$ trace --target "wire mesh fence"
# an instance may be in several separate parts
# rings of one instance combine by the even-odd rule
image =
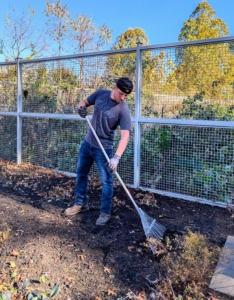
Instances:
[[[0,110],[1,112],[5,112],[16,111],[17,109],[17,84],[16,69],[16,65],[5,65],[0,67]]]
[[[83,141],[87,127],[83,121],[71,120],[29,118],[24,118],[22,129],[23,140],[22,157],[23,161],[42,166],[63,171],[76,172],[77,154],[80,148],[81,142]]]
[[[142,73],[142,103],[144,108],[141,116],[148,117],[183,119],[206,120],[234,120],[234,85],[233,81],[234,67],[234,54],[230,47],[230,43],[221,43],[223,44],[204,45],[164,48],[147,51],[144,51],[142,57],[143,64]],[[154,72],[150,71],[153,67]]]
[[[13,161],[16,162],[17,154],[16,150],[17,144],[17,121],[16,117],[2,116],[0,116],[0,158]]]
[[[23,145],[22,152],[22,161],[61,171],[75,173],[77,164],[79,150],[89,128],[86,122],[82,120],[67,120],[59,119],[37,118],[24,118],[22,126]],[[129,144],[121,160],[119,171],[123,178],[133,185],[133,136],[132,134],[129,143]],[[114,147],[117,147],[120,136],[120,130],[117,130],[115,138]],[[97,174],[97,169],[94,164],[91,170],[91,174]],[[8,152],[8,148],[6,148],[6,153]]]
[[[118,75],[114,70],[124,63],[121,61],[131,59],[133,64],[132,69],[135,69],[135,54],[116,54],[118,55],[104,56],[96,56],[84,58],[63,59],[54,61],[39,62],[30,64],[23,64],[23,83],[22,87],[23,93],[23,101],[22,110],[25,112],[48,113],[71,114],[76,114],[76,108],[78,103],[85,99],[95,91],[100,88],[108,89],[112,90],[114,83],[114,79],[118,79]],[[128,100],[131,110],[134,110],[134,93]],[[131,70],[127,71],[122,76],[132,74]],[[114,61],[115,63],[115,67],[113,67]]]
[[[132,129],[129,143],[120,161],[118,171],[125,183],[138,187],[181,197],[186,199],[193,198],[230,204],[234,204],[234,82],[234,63],[233,38],[223,38],[213,41],[178,43],[168,45],[144,47],[139,45],[134,49],[124,49],[74,56],[27,61],[19,61],[21,81],[17,76],[17,63],[0,64],[0,158],[20,161],[20,151],[22,147],[22,161],[27,162],[62,171],[75,173],[80,146],[88,129],[86,122],[79,117],[76,110],[77,104],[99,88],[112,89],[116,78],[127,76],[133,80],[135,88],[127,100],[132,116]],[[114,144],[114,151],[117,147],[121,133],[117,128]],[[90,174],[96,174],[97,170],[94,166]],[[89,107],[89,115],[93,114],[93,108]]]
[[[121,158],[118,168],[118,172],[123,180],[129,184],[132,185],[134,184],[134,149],[135,151],[134,142],[134,124],[132,124],[132,130],[130,134],[130,137],[129,142],[124,153]],[[117,149],[117,146],[120,139],[121,133],[119,129],[118,129],[115,135],[114,146],[114,150]]]
[[[232,203],[233,199],[234,185],[234,129],[212,128],[200,128],[185,126],[173,126],[146,124],[141,124],[141,156],[140,160],[141,166],[141,177],[140,182],[141,186],[159,190],[173,192],[216,201],[221,201],[227,203]]]

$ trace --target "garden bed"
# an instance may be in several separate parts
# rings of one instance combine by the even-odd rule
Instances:
[[[90,211],[70,218],[63,216],[64,209],[73,204],[75,184],[75,179],[49,170],[27,164],[18,165],[5,161],[0,161],[0,273],[0,288],[6,291],[13,287],[16,291],[21,290],[22,285],[26,278],[31,281],[27,291],[29,294],[31,288],[49,293],[55,284],[60,285],[60,290],[56,298],[61,299],[80,299],[84,300],[93,299],[97,300],[114,299],[150,299],[155,291],[157,281],[163,273],[160,260],[170,252],[175,251],[179,252],[179,243],[189,230],[199,233],[205,236],[212,247],[222,247],[228,235],[232,235],[234,228],[233,212],[231,207],[223,208],[162,196],[134,189],[130,189],[131,194],[141,208],[149,215],[155,218],[167,228],[161,249],[153,253],[147,243],[140,219],[120,184],[115,185],[112,217],[110,222],[107,226],[101,227],[94,226],[99,213],[99,201],[101,193],[101,186],[98,178],[91,178],[89,185],[89,193]],[[230,299],[226,296],[210,291],[206,286],[203,291],[206,300],[212,295],[219,299]],[[171,283],[176,294],[181,294],[180,290]]]

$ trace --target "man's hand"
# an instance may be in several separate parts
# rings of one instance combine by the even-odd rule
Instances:
[[[120,156],[116,154],[110,159],[109,165],[110,169],[114,172],[117,170],[118,162],[119,164]]]
[[[79,106],[78,109],[78,113],[81,117],[85,118],[87,115],[87,107],[85,106]]]

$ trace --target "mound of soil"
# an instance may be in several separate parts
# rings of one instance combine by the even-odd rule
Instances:
[[[121,186],[115,185],[112,215],[110,223],[106,226],[96,226],[95,222],[99,215],[101,186],[98,178],[91,178],[89,182],[89,195],[90,211],[70,218],[63,216],[64,209],[73,204],[75,185],[75,179],[49,170],[27,164],[17,165],[4,161],[0,161],[0,232],[9,232],[9,237],[0,243],[0,283],[7,279],[7,274],[15,272],[10,281],[14,280],[17,289],[26,278],[30,279],[32,288],[49,292],[56,283],[60,285],[59,299],[79,299],[86,300],[90,299],[105,300],[123,299],[131,291],[137,295],[144,290],[146,294],[150,292],[150,283],[159,277],[160,267],[160,256],[154,254],[147,243],[139,216]],[[233,235],[234,224],[232,208],[221,208],[158,195],[129,188],[131,194],[143,211],[157,220],[167,228],[164,239],[172,240],[176,236],[185,234],[187,229],[204,234],[214,245],[223,246],[228,235]],[[220,294],[218,299],[230,299]]]

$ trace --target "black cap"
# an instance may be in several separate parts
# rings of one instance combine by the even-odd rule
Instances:
[[[126,94],[130,94],[132,92],[133,88],[133,84],[131,80],[130,81],[128,77],[122,77],[122,78],[115,80],[117,86],[120,90]]]

